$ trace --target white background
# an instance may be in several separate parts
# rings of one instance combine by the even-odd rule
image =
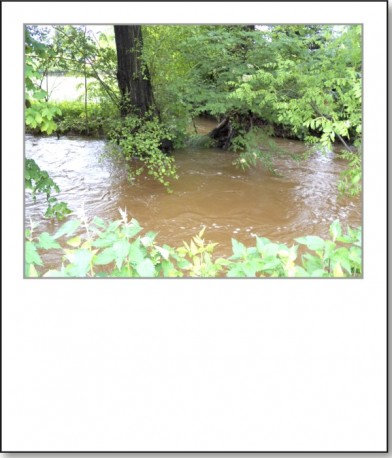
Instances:
[[[385,451],[386,443],[386,2],[190,3],[38,3],[4,2],[2,7],[3,85],[2,173],[3,259],[3,451]],[[39,23],[203,23],[364,23],[364,152],[364,280],[23,280],[23,23]]]

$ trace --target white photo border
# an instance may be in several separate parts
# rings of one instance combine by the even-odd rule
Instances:
[[[2,9],[3,85],[3,132],[2,205],[3,227],[2,448],[9,452],[67,451],[176,452],[276,452],[280,451],[381,452],[386,450],[387,304],[387,220],[386,41],[387,2],[4,2]],[[364,279],[280,280],[29,280],[23,279],[23,24],[77,23],[94,24],[133,23],[303,23],[364,24]]]

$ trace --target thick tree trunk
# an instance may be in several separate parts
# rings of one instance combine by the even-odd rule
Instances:
[[[142,56],[143,42],[141,29],[141,25],[115,25],[114,28],[117,53],[117,78],[119,87],[121,94],[120,110],[123,117],[135,112],[140,115],[144,115],[153,105],[153,96],[149,72],[147,67],[142,62]]]

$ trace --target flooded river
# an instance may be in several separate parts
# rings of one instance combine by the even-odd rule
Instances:
[[[291,243],[295,237],[312,234],[327,237],[329,226],[334,219],[339,218],[343,225],[362,226],[361,198],[340,198],[337,189],[339,174],[347,164],[330,153],[326,155],[317,153],[305,161],[297,162],[293,158],[280,156],[275,162],[280,176],[275,176],[260,166],[243,171],[231,164],[237,155],[230,152],[214,149],[182,149],[174,152],[179,178],[172,186],[173,193],[169,194],[161,185],[146,176],[135,183],[128,182],[123,164],[99,159],[106,146],[106,141],[75,137],[36,137],[27,135],[25,157],[34,159],[42,169],[47,171],[61,189],[58,199],[66,201],[72,210],[79,210],[83,204],[87,216],[96,216],[106,219],[120,219],[118,208],[127,209],[129,215],[137,219],[143,228],[158,232],[157,243],[179,246],[199,232],[202,226],[206,226],[205,239],[220,243],[215,252],[220,255],[231,254],[231,237],[235,238],[249,246],[254,243],[254,235],[263,236],[279,242]],[[35,204],[27,193],[25,208],[25,219],[40,222],[39,231],[53,232],[60,224],[41,218],[46,208],[44,197],[40,196]],[[296,141],[277,139],[278,146],[289,153],[299,153],[305,151],[305,144]],[[201,134],[207,127],[202,124],[197,128]],[[59,261],[52,259],[49,264],[54,268]]]

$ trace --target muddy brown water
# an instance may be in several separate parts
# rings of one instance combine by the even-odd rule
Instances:
[[[231,238],[235,238],[249,246],[255,244],[254,235],[267,237],[272,240],[291,244],[296,236],[317,235],[327,238],[330,223],[337,218],[345,225],[357,227],[362,224],[361,198],[339,198],[337,187],[340,173],[347,164],[332,153],[327,154],[317,153],[304,161],[298,162],[290,157],[279,156],[276,162],[279,177],[260,167],[242,171],[232,164],[236,153],[213,149],[188,148],[174,152],[179,178],[172,186],[173,193],[169,194],[162,186],[145,176],[135,183],[129,183],[122,163],[100,158],[107,145],[104,140],[94,140],[78,137],[63,137],[58,140],[54,137],[35,137],[26,135],[25,156],[34,159],[42,169],[47,171],[61,189],[58,198],[67,202],[70,208],[76,211],[83,206],[86,214],[112,220],[120,219],[119,208],[126,208],[129,215],[137,219],[144,229],[158,232],[157,243],[180,246],[184,240],[188,241],[206,225],[205,239],[217,242],[216,254],[228,256],[231,252]],[[46,231],[52,233],[62,224],[41,218],[46,208],[45,200],[41,195],[34,204],[30,195],[26,192],[25,211],[25,222],[28,227],[30,218],[40,223],[37,232]],[[289,153],[300,153],[307,149],[303,143],[291,140],[277,139],[278,148]],[[48,268],[57,268],[61,263],[57,253],[44,257]],[[199,133],[204,133],[211,129],[210,121],[201,121],[197,126]]]

